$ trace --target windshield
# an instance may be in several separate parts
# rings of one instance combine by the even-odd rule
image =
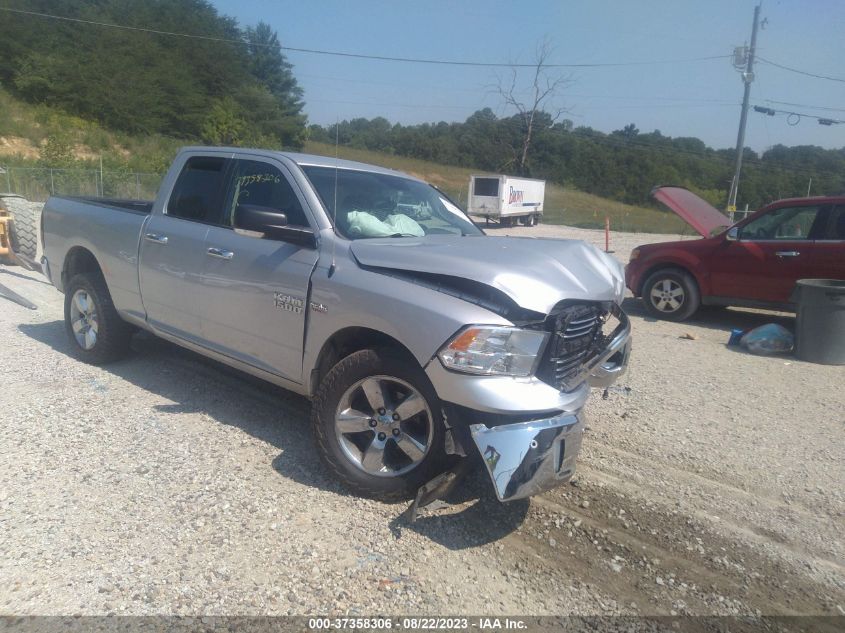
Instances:
[[[483,234],[454,203],[433,187],[411,179],[385,174],[328,167],[303,166],[303,170],[313,185],[328,213],[335,218],[335,227],[340,234],[351,240],[357,239],[383,237],[419,237],[433,234],[460,235],[478,235]],[[335,215],[335,201],[337,201],[337,210]]]

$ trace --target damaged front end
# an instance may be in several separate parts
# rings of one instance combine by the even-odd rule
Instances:
[[[574,475],[576,458],[580,448],[584,425],[582,415],[566,413],[553,417],[489,428],[483,424],[470,425],[472,440],[481,455],[499,501],[509,501],[535,495],[568,481]]]
[[[629,319],[616,302],[565,301],[558,305],[547,318],[522,327],[547,332],[548,339],[531,375],[522,377],[483,375],[471,376],[448,370],[435,359],[426,370],[438,392],[446,402],[451,436],[455,438],[459,454],[468,455],[476,451],[484,464],[499,501],[509,501],[536,495],[566,482],[573,476],[584,427],[583,409],[590,387],[607,388],[626,371],[631,348],[631,328]],[[429,499],[433,496],[430,489],[426,495]]]
[[[472,439],[485,464],[499,500],[506,501],[532,496],[568,481],[574,475],[576,458],[580,449],[583,426],[583,412],[579,409],[526,421],[502,424],[491,427],[478,423],[469,426]],[[631,347],[629,319],[618,305],[611,302],[603,304],[581,302],[562,306],[546,320],[543,326],[551,331],[552,336],[535,375],[543,382],[559,389],[560,393],[570,393],[588,384],[593,387],[607,387],[618,379],[626,370]]]

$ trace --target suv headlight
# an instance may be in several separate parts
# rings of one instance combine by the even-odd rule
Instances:
[[[438,357],[446,368],[467,373],[489,375],[528,376],[533,374],[549,336],[547,332],[500,326],[469,326],[460,332],[438,352]]]

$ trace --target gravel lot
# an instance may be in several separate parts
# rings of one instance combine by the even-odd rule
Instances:
[[[0,614],[396,614],[845,614],[845,368],[807,364],[790,357],[756,357],[725,347],[730,328],[793,320],[788,315],[742,310],[709,311],[685,325],[651,321],[633,299],[626,302],[636,333],[630,372],[605,396],[595,391],[589,406],[590,422],[575,483],[530,500],[502,506],[493,499],[480,473],[472,477],[449,508],[428,513],[411,526],[400,516],[406,507],[350,497],[322,472],[308,428],[307,401],[146,335],[137,336],[131,358],[101,369],[72,360],[62,324],[62,296],[38,275],[3,266],[0,281],[37,303],[33,312],[0,298],[0,447]],[[576,237],[604,246],[602,232],[544,226],[509,229],[508,233]],[[611,246],[623,261],[635,245],[673,236],[613,234]]]

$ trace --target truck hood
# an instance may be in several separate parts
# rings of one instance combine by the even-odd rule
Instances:
[[[420,238],[391,238],[358,240],[351,243],[351,252],[360,264],[370,267],[473,280],[487,285],[504,293],[522,308],[546,314],[559,302],[566,299],[621,302],[624,295],[624,269],[617,259],[582,241],[518,237],[467,236],[463,237],[431,236]]]
[[[732,225],[730,219],[707,202],[690,191],[682,187],[664,186],[654,188],[651,193],[652,197],[667,207],[679,216],[700,234],[704,237],[710,237],[714,230]]]

